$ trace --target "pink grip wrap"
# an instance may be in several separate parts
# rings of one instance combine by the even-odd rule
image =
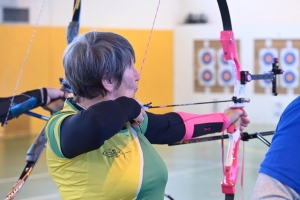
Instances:
[[[188,140],[192,138],[194,131],[194,125],[197,124],[201,124],[218,122],[222,122],[223,124],[221,132],[222,131],[226,129],[227,129],[230,124],[230,120],[228,116],[227,115],[223,113],[203,114],[202,115],[196,114],[187,113],[181,112],[176,112],[180,115],[184,122],[186,130],[185,136],[184,136],[183,140]]]

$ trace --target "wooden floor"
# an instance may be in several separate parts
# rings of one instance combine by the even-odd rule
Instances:
[[[197,200],[201,199],[218,200],[224,199],[224,195],[221,192],[221,188],[220,184],[223,178],[222,171],[222,154],[221,141],[211,141],[195,144],[191,144],[176,146],[171,146],[163,145],[155,147],[164,160],[168,168],[169,176],[166,192],[176,200]],[[25,157],[28,149],[36,137],[22,137],[24,138],[7,139],[3,138],[0,142],[0,198],[4,199],[6,195],[10,190],[18,178],[25,165]],[[55,184],[50,177],[48,173],[45,158],[45,151],[44,151],[30,176],[21,190],[15,199],[24,200],[59,200],[60,198]],[[245,199],[250,199],[250,198],[258,173],[259,166],[268,148],[264,143],[257,139],[253,139],[244,143],[244,184],[243,188]],[[250,133],[275,130],[274,126],[251,125],[246,132]],[[236,199],[242,199],[241,180],[240,182],[241,175],[239,175],[237,186],[237,190]],[[242,162],[243,142],[240,145],[240,167]],[[271,141],[272,136],[266,136],[267,140]],[[225,140],[225,151],[226,153],[227,144]]]

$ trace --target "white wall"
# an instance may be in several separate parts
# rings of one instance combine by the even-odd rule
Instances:
[[[226,0],[230,11],[231,18],[233,25],[238,24],[295,24],[300,23],[300,11],[299,13],[300,1],[298,0],[235,0]],[[217,0],[179,0],[180,8],[180,18],[183,18],[188,12],[195,13],[204,13],[208,16],[209,22],[213,24],[217,23],[221,23],[221,19],[217,3]]]
[[[88,27],[121,28],[144,29],[150,29],[153,23],[154,18],[158,5],[158,1],[124,0],[82,0],[81,17],[81,26]],[[65,26],[68,24],[71,19],[74,0],[45,0],[45,2],[41,17],[39,24],[42,25]],[[160,2],[157,18],[155,25],[155,29],[172,29],[176,23],[179,10],[179,5],[178,0],[164,0]],[[24,8],[30,8],[30,24],[35,24],[44,1],[44,0],[0,0],[0,8],[7,6],[10,6]]]
[[[159,0],[82,0],[82,15],[81,22],[82,26],[93,27],[124,28],[147,29],[151,27]],[[227,0],[230,11],[233,26],[240,24],[300,24],[300,15],[299,11],[300,5],[300,0]],[[207,15],[210,24],[221,24],[221,19],[218,6],[216,0],[161,0],[155,28],[160,29],[172,29],[177,25],[183,22],[189,12],[195,14],[204,13]],[[72,12],[73,0],[45,0],[45,4],[40,23],[42,25],[65,26],[71,20]],[[30,23],[35,24],[41,5],[44,0],[0,0],[0,9],[4,6],[14,6],[30,8]]]

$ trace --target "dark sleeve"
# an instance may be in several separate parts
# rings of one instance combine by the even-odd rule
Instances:
[[[130,121],[134,119],[140,114],[141,110],[141,106],[133,99],[125,97],[121,97],[113,101],[106,101],[95,104],[91,106],[86,110],[80,111],[76,114],[66,118],[62,123],[60,130],[60,135],[61,149],[64,155],[68,158],[72,158],[84,153],[100,148],[103,144],[105,140],[107,140],[113,136],[121,130],[126,124],[126,122]]]
[[[16,95],[13,100],[15,104],[19,104],[22,103],[27,100],[31,97],[35,97],[37,100],[37,104],[33,107],[35,108],[39,106],[43,106],[46,104],[47,96],[47,90],[44,88],[40,89],[37,89],[25,92],[19,95]],[[3,98],[0,98],[0,122],[3,124],[5,120],[7,113],[11,103],[12,97],[7,97]],[[12,119],[12,117],[10,114],[8,117],[8,120]]]
[[[149,140],[150,143],[155,144],[171,144],[182,140],[185,134],[185,127],[184,123],[182,119],[177,113],[173,112],[165,114],[160,115],[154,114],[147,112],[148,118],[148,124],[147,129],[145,133],[145,137]]]

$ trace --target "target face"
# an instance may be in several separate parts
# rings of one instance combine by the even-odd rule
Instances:
[[[228,63],[225,58],[223,52],[220,56],[221,63],[224,65],[228,65]]]
[[[291,52],[288,52],[284,57],[284,62],[289,65],[290,65],[294,64],[296,59],[295,58],[295,54]]]
[[[284,75],[284,81],[288,84],[293,84],[291,83],[295,82],[296,78],[295,74],[293,72],[289,71],[290,72],[285,72]]]
[[[202,62],[206,64],[207,64],[211,63],[212,59],[212,57],[211,53],[207,52],[203,54],[202,57]]]
[[[232,77],[231,71],[227,70],[224,70],[221,75],[221,78],[223,82],[228,83],[231,81]]]
[[[264,64],[268,65],[271,64],[272,64],[273,60],[274,57],[272,53],[268,52],[264,54],[263,59]]]
[[[204,70],[201,75],[201,79],[205,82],[210,82],[212,80],[213,76],[212,72],[209,70]]]

